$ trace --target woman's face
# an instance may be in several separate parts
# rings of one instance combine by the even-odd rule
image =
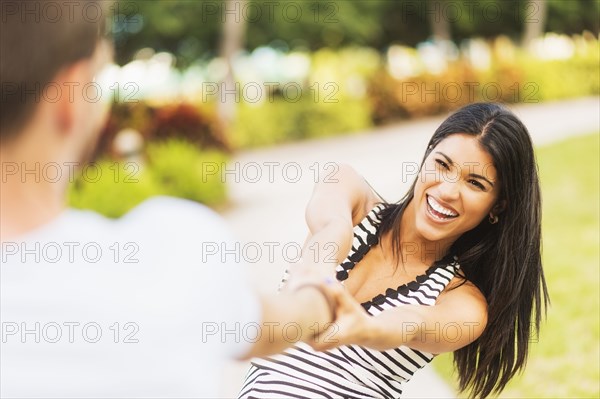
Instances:
[[[491,156],[480,147],[476,137],[465,134],[453,134],[440,142],[430,153],[426,159],[419,174],[414,193],[415,225],[418,232],[428,241],[449,240],[454,241],[461,235],[477,226],[483,219],[487,218],[497,200],[500,189],[500,183],[497,179],[496,171]]]

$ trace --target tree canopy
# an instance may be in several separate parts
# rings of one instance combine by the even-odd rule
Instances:
[[[246,0],[233,7],[224,0],[181,0],[159,1],[127,0],[114,5],[113,31],[117,52],[117,61],[122,64],[128,62],[140,48],[150,47],[158,51],[168,51],[177,56],[177,67],[184,67],[196,60],[210,58],[218,53],[222,28],[227,18],[243,18],[246,25],[246,48],[250,50],[265,45],[287,49],[301,48],[311,50],[327,47],[335,48],[350,45],[367,46],[382,50],[394,43],[414,45],[432,37],[433,24],[446,21],[451,39],[457,42],[470,37],[494,37],[501,34],[506,35],[519,42],[526,24],[535,21],[540,13],[536,5],[526,0],[362,0],[357,1],[335,0],[320,1],[306,0]],[[588,30],[597,35],[599,30],[600,0],[548,0],[544,30],[570,34]]]

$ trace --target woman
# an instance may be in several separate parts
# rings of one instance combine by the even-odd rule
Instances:
[[[475,397],[485,397],[504,388],[508,382],[525,364],[530,338],[538,329],[548,298],[541,262],[541,199],[533,147],[527,130],[515,115],[501,105],[480,103],[464,107],[445,120],[431,138],[418,175],[405,197],[396,204],[387,204],[373,192],[365,181],[348,167],[341,168],[338,184],[320,183],[315,189],[307,210],[307,221],[312,235],[306,245],[330,242],[338,243],[337,261],[345,260],[335,269],[343,287],[332,285],[326,290],[337,305],[335,321],[312,346],[299,344],[280,355],[254,360],[239,397],[318,397],[387,398],[401,396],[403,383],[437,354],[452,351],[459,376],[459,386]]]

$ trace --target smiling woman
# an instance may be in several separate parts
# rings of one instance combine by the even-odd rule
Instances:
[[[335,321],[312,346],[300,344],[277,356],[254,360],[239,397],[314,397],[387,398],[401,396],[403,383],[440,353],[453,352],[462,390],[469,390],[473,397],[484,397],[502,390],[510,379],[525,365],[530,337],[538,329],[548,298],[540,257],[541,200],[534,152],[527,128],[507,109],[499,104],[479,103],[462,108],[444,121],[430,140],[417,177],[404,197],[397,203],[388,203],[381,199],[360,176],[349,167],[340,168],[338,183],[317,184],[305,215],[311,232],[305,246],[334,242],[338,244],[336,274],[340,283],[325,288],[337,304]]]
[[[400,228],[405,217],[413,217],[415,229],[427,240],[437,243],[436,249],[457,254],[462,272],[457,275],[466,284],[472,284],[484,295],[487,305],[487,324],[481,335],[471,343],[454,351],[454,357],[459,376],[459,386],[462,391],[470,388],[473,396],[482,397],[501,391],[510,379],[525,365],[531,335],[538,332],[542,314],[549,300],[541,262],[541,198],[537,168],[532,143],[527,129],[517,117],[506,108],[498,104],[480,103],[464,107],[445,120],[435,132],[428,145],[419,176],[400,203],[386,208],[381,233],[392,232],[392,252],[397,256],[403,247],[399,245],[404,239]],[[454,206],[458,212],[458,217],[445,224],[435,223],[429,212],[414,212],[412,203],[422,204],[424,193]],[[440,177],[428,180],[425,175],[435,161],[441,169]],[[425,205],[419,208],[429,210]],[[455,173],[448,172],[454,167]]]

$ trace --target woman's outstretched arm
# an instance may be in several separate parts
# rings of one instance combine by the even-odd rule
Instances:
[[[340,284],[329,287],[329,291],[338,304],[336,321],[321,335],[321,339],[316,339],[313,348],[320,350],[325,350],[342,345],[354,344],[381,350],[396,348],[403,345],[411,348],[436,354],[457,350],[471,343],[481,335],[487,323],[487,305],[483,294],[469,281],[457,287],[442,293],[435,306],[406,305],[387,310],[375,316],[368,315],[357,301]]]
[[[263,334],[244,358],[266,355],[279,352],[295,343],[286,338],[292,325],[301,333],[296,339],[314,345],[314,339],[324,332],[331,322],[331,308],[334,304],[334,297],[328,298],[319,290],[312,287],[298,288],[308,283],[320,285],[326,277],[333,278],[335,266],[343,261],[351,249],[353,237],[353,226],[361,221],[376,203],[381,201],[372,190],[363,177],[348,165],[340,165],[333,182],[320,182],[316,184],[305,212],[306,221],[310,232],[305,244],[301,261],[290,269],[290,279],[284,291],[275,297],[266,295],[262,299],[263,307]]]
[[[353,235],[353,226],[359,223],[376,204],[381,201],[361,175],[348,165],[341,164],[332,182],[320,182],[315,185],[311,198],[306,208],[305,215],[307,225],[309,229],[309,234],[305,242],[301,262],[303,264],[315,264],[329,269],[327,270],[312,270],[316,273],[332,273],[336,266],[344,260],[352,247]],[[293,277],[295,267],[291,267],[290,272]]]

